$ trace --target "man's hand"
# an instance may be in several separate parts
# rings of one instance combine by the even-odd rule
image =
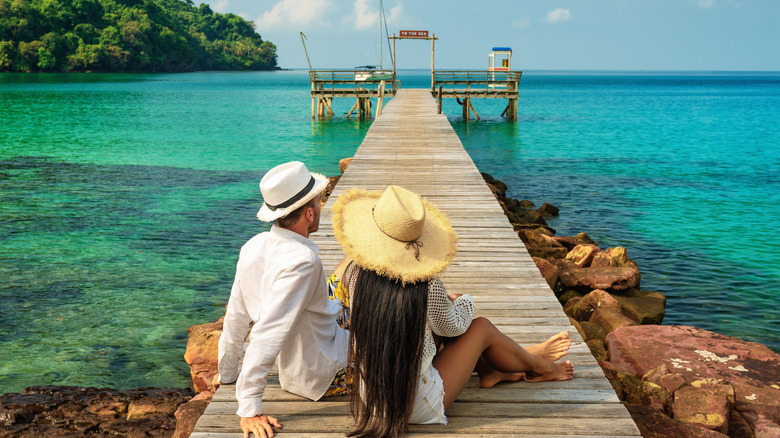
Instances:
[[[250,432],[254,434],[255,438],[269,438],[274,436],[272,426],[276,428],[280,428],[282,427],[276,418],[264,415],[253,417],[240,417],[240,426],[244,434],[244,438],[248,438]]]
[[[460,294],[454,293],[448,295],[449,299],[453,302],[459,297],[463,295],[464,294]]]

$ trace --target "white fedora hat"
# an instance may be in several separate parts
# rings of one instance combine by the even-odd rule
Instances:
[[[294,161],[279,165],[268,171],[261,180],[260,187],[264,202],[256,217],[262,221],[271,222],[285,216],[303,205],[325,189],[329,180],[321,174],[311,173],[302,162]]]

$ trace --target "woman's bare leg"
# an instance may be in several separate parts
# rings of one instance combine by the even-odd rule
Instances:
[[[451,405],[467,383],[480,358],[494,370],[504,373],[531,373],[537,380],[567,380],[573,378],[574,370],[570,363],[557,364],[529,353],[510,338],[503,334],[486,318],[475,318],[465,333],[451,341],[434,359],[433,364],[443,379],[445,392],[444,403],[445,410]]]

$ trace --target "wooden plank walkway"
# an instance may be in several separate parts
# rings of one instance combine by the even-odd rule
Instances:
[[[326,274],[332,272],[344,255],[332,231],[329,205],[345,189],[353,186],[380,191],[393,183],[419,193],[436,204],[449,216],[458,235],[458,254],[441,279],[450,292],[471,294],[477,303],[477,316],[486,316],[521,345],[537,343],[566,329],[573,340],[568,358],[576,367],[575,379],[564,382],[527,383],[504,383],[490,389],[478,389],[476,374],[447,413],[449,425],[410,425],[410,436],[436,436],[475,435],[483,437],[531,436],[606,437],[641,435],[585,344],[563,312],[559,303],[541,275],[445,116],[436,114],[436,103],[429,90],[401,90],[374,122],[323,212],[320,230],[311,236],[319,245]],[[264,410],[278,417],[283,426],[278,436],[336,437],[345,435],[353,424],[346,398],[333,398],[312,402],[282,390],[275,378],[271,378],[264,399]],[[240,437],[233,384],[219,388],[191,437]]]

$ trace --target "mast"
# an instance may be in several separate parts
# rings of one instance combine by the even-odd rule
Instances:
[[[378,25],[379,29],[379,38],[380,60],[380,65],[379,70],[383,70],[383,55],[382,32],[382,19],[383,13],[382,0],[380,0],[379,3],[380,8],[379,9]]]

